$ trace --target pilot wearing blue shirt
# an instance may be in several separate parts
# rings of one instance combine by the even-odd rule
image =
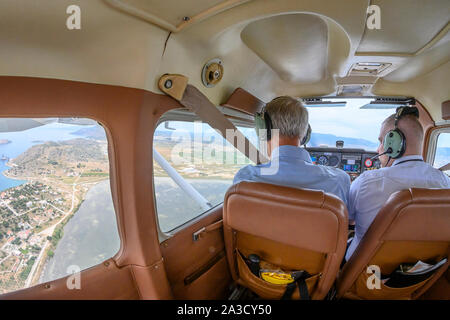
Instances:
[[[350,185],[350,176],[338,168],[318,165],[314,165],[307,150],[299,145],[306,143],[304,139],[308,133],[308,111],[299,100],[286,96],[276,98],[267,104],[263,113],[264,118],[268,115],[272,131],[268,127],[267,140],[267,152],[271,160],[267,163],[254,166],[250,165],[241,168],[235,176],[233,184],[243,181],[260,182],[298,188],[321,190],[336,195],[347,205]]]

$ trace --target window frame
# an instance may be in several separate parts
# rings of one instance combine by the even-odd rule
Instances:
[[[37,115],[31,114],[27,116],[21,115],[23,114],[17,115],[1,114],[0,119],[55,119],[55,123],[59,123],[59,119],[63,119],[67,120],[72,119],[77,119],[81,120],[85,119],[93,121],[98,125],[101,126],[105,133],[107,146],[107,152],[109,175],[108,179],[109,181],[109,186],[111,193],[112,204],[116,222],[118,238],[119,238],[119,246],[115,253],[112,256],[97,264],[80,270],[80,272],[84,272],[97,266],[111,259],[116,259],[123,253],[124,245],[120,221],[118,212],[122,209],[119,204],[119,200],[117,196],[118,192],[118,188],[115,182],[117,175],[116,169],[117,167],[116,163],[114,139],[113,140],[109,126],[103,121],[89,115],[87,116],[83,115],[77,116],[79,115],[43,115],[39,114]],[[9,294],[28,289],[30,289],[26,287],[9,292],[5,294]],[[67,276],[62,277],[51,280],[49,282],[61,280]],[[34,286],[38,286],[48,282],[34,284]],[[31,129],[31,128],[24,130],[25,131]],[[48,125],[46,123],[42,126]]]
[[[448,124],[436,127],[432,130],[429,137],[429,141],[427,153],[427,157],[426,162],[433,166],[435,159],[437,147],[438,138],[441,133],[450,133],[450,123]]]
[[[155,218],[159,242],[161,243],[169,239],[179,232],[203,219],[216,210],[219,206],[223,205],[223,201],[212,207],[195,217],[168,231],[163,231],[160,226],[157,204],[155,183],[154,168],[152,163],[152,181]],[[154,128],[152,139],[152,149],[154,146],[154,138],[156,130],[162,123],[169,121],[184,121],[189,122],[200,121],[207,124],[198,116],[192,111],[186,108],[175,108],[177,109],[172,109],[164,113],[158,120]],[[254,128],[254,116],[234,109],[221,106],[216,107],[236,126],[251,128]],[[154,161],[153,156],[151,161]]]

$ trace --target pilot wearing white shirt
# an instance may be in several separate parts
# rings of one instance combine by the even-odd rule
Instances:
[[[348,261],[381,208],[392,194],[398,191],[411,188],[450,188],[450,178],[445,174],[424,161],[421,155],[423,139],[423,129],[416,115],[410,114],[399,117],[396,124],[396,113],[386,119],[382,124],[379,137],[380,145],[377,151],[381,155],[385,150],[384,144],[386,134],[390,134],[391,130],[398,129],[403,134],[406,144],[403,155],[394,160],[386,154],[379,157],[382,168],[378,170],[366,171],[353,182],[350,188],[348,209],[349,213],[349,220],[355,222],[355,235],[347,251],[345,258]]]

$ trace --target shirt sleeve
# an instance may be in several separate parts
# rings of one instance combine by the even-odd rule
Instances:
[[[247,170],[248,172],[248,166],[241,168],[236,174],[233,180],[233,184],[236,184],[243,181],[248,180],[248,175]]]

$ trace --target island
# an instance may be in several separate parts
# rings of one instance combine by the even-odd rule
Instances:
[[[0,139],[0,145],[7,144],[11,143],[11,141],[6,139]]]
[[[27,180],[24,184],[0,192],[0,294],[28,287],[37,284],[46,261],[52,257],[59,241],[63,235],[65,225],[78,209],[90,188],[99,182],[109,178],[109,167],[106,141],[79,138],[61,142],[47,142],[33,146],[7,163],[10,168],[2,174],[13,179]]]

